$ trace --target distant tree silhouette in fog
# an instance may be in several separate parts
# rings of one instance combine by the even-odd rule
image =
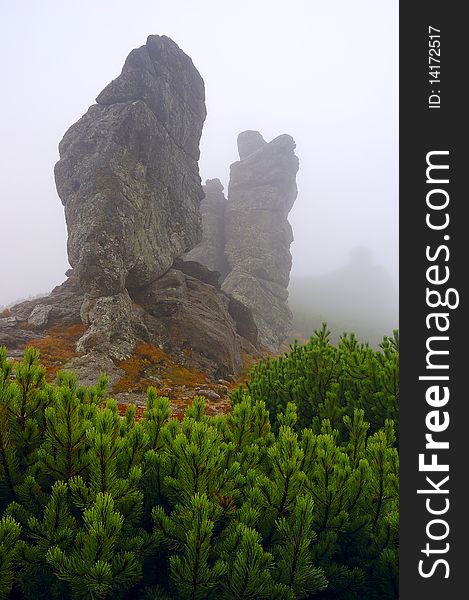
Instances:
[[[371,248],[362,246],[351,249],[348,263],[331,272],[325,274],[300,278],[292,278],[290,285],[290,296],[289,303],[294,315],[294,330],[308,337],[326,320],[336,340],[343,332],[355,331],[361,337],[375,345],[380,342],[383,335],[391,333],[393,329],[398,327],[398,304],[397,291],[390,275],[384,267],[374,263]]]

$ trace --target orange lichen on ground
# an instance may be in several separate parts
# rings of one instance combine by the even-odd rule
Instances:
[[[214,403],[207,402],[205,408],[205,412],[207,416],[213,416],[230,412],[231,408],[231,404],[228,397],[226,399],[220,402]],[[177,401],[171,403],[171,418],[174,418],[182,422],[187,407],[191,405],[192,401]],[[117,405],[118,413],[122,419],[125,417],[129,404],[120,401]],[[135,407],[135,421],[140,421],[143,417],[145,411],[145,407],[139,405]]]
[[[150,366],[164,365],[168,359],[167,355],[160,349],[148,343],[138,343],[134,350],[132,356],[116,363],[126,374],[113,385],[113,392],[117,393],[130,391],[139,392],[145,392],[149,386],[154,385],[154,381],[149,379],[147,371]]]
[[[124,417],[126,413],[129,406],[129,404],[123,403],[118,403],[117,406],[118,414],[122,417]],[[139,422],[142,418],[144,413],[144,407],[138,406],[136,406],[135,415],[135,420]]]
[[[172,383],[175,385],[180,385],[193,386],[203,384],[206,382],[206,377],[204,373],[173,363],[167,365],[167,369],[165,371],[164,377],[169,380],[168,383]]]
[[[119,362],[118,365],[126,374],[113,385],[113,393],[130,392],[145,392],[149,386],[154,386],[161,391],[172,386],[190,386],[205,383],[206,379],[205,374],[175,363],[163,350],[149,343],[139,343],[135,348],[132,356]]]
[[[68,361],[77,356],[75,348],[76,343],[85,330],[85,326],[80,323],[65,328],[61,327],[52,327],[47,332],[47,337],[29,342],[29,346],[36,348],[40,351],[40,363],[46,367],[46,377],[47,381],[52,381],[57,373]]]
[[[191,405],[194,395],[206,395],[206,415],[224,414],[231,410],[229,396],[232,390],[247,380],[249,372],[257,359],[246,353],[243,356],[243,369],[236,379],[212,381],[204,372],[178,363],[162,349],[154,345],[142,342],[137,344],[131,357],[115,363],[125,374],[112,386],[111,395],[118,394],[118,410],[120,415],[124,416],[129,403],[135,403],[136,419],[140,421],[144,412],[144,404],[148,387],[156,387],[157,393],[170,399],[173,418],[182,419],[186,408]],[[47,331],[47,337],[32,341],[29,345],[40,350],[41,362],[46,368],[48,382],[52,381],[58,372],[65,364],[78,355],[75,350],[75,344],[86,329],[81,323],[66,328],[54,327]],[[187,351],[182,353],[186,359],[190,359],[190,353]],[[209,396],[210,391],[216,394],[213,398]]]

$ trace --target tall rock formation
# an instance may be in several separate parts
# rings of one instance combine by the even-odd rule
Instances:
[[[205,196],[201,202],[200,207],[202,219],[202,226],[203,232],[202,241],[193,249],[184,256],[184,260],[199,262],[214,271],[220,273],[222,279],[226,276],[228,269],[224,253],[224,247],[225,243],[224,234],[224,223],[226,204],[226,199],[223,192],[223,186],[219,179],[207,180],[203,188]]]
[[[198,168],[199,142],[206,113],[203,81],[189,58],[168,37],[150,36],[144,46],[130,52],[120,75],[103,90],[84,116],[67,131],[59,147],[60,157],[55,169],[57,188],[65,210],[71,270],[66,281],[47,296],[19,304],[0,316],[0,340],[18,355],[29,342],[48,350],[52,366],[86,370],[86,382],[101,370],[112,371],[122,386],[134,376],[161,376],[171,361],[211,379],[239,375],[243,365],[243,353],[259,356],[260,346],[275,351],[290,331],[291,315],[287,303],[291,257],[289,249],[293,236],[287,218],[297,194],[295,177],[299,166],[291,136],[283,135],[266,144],[259,132],[247,131],[238,136],[240,160],[232,165],[227,201],[220,180],[208,180],[202,189]],[[179,376],[176,368],[172,376],[175,382]]]
[[[198,168],[199,142],[206,113],[203,81],[189,57],[168,37],[152,35],[148,37],[146,44],[130,53],[119,76],[102,91],[84,116],[67,131],[59,147],[60,159],[55,168],[57,190],[64,206],[68,232],[68,256],[85,298],[81,309],[82,320],[89,328],[80,341],[80,350],[86,351],[98,345],[102,348],[107,345],[110,354],[119,357],[129,354],[133,346],[133,328],[129,290],[149,285],[168,270],[176,258],[197,244],[201,236],[200,201],[203,195]]]
[[[251,309],[259,332],[260,344],[275,352],[291,330],[292,315],[287,303],[288,294],[287,290],[292,262],[290,247],[293,237],[288,215],[297,196],[296,175],[300,163],[294,153],[295,143],[291,136],[282,134],[267,144],[258,131],[245,131],[238,136],[239,161],[232,164],[224,224],[225,247],[224,255],[229,267],[229,272],[223,282],[222,289]]]
[[[54,369],[60,366],[81,370],[80,380],[90,382],[102,369],[123,380],[122,388],[135,378],[165,374],[166,364],[174,382],[182,386],[180,368],[191,369],[204,380],[238,375],[243,366],[243,352],[259,357],[257,328],[250,309],[221,289],[219,281],[224,262],[217,262],[223,252],[223,220],[225,200],[221,183],[217,180],[208,181],[203,191],[198,171],[199,141],[205,116],[204,85],[191,60],[168,37],[150,36],[145,45],[130,53],[119,77],[108,85],[83,117],[67,131],[59,147],[60,159],[55,168],[57,188],[65,210],[68,233],[68,254],[72,269],[67,272],[68,279],[47,296],[18,304],[0,315],[0,345],[6,343],[17,357],[28,343],[46,349]],[[206,204],[202,209],[205,226],[213,231],[213,241],[204,248],[211,257],[210,270],[197,260],[182,260],[200,241],[202,232],[200,202],[204,195]]]

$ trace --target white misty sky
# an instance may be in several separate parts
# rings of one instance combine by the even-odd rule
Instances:
[[[227,189],[230,163],[237,159],[236,138],[240,130],[259,129],[267,141],[284,132],[294,136],[301,167],[298,176],[299,195],[290,217],[296,239],[292,247],[294,275],[321,274],[346,262],[350,248],[361,244],[372,248],[375,261],[388,269],[397,284],[398,233],[398,3],[393,0],[289,0],[226,1],[222,0],[20,0],[0,3],[2,74],[0,141],[1,188],[0,233],[2,256],[0,271],[0,305],[48,290],[62,281],[68,265],[66,253],[66,230],[63,209],[55,190],[53,167],[58,158],[58,143],[69,126],[85,112],[108,82],[119,74],[128,52],[144,43],[149,34],[169,35],[192,59],[205,81],[208,114],[202,139],[200,167],[202,179],[219,177]]]

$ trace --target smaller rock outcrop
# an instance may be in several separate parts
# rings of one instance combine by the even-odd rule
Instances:
[[[207,180],[203,188],[205,196],[201,202],[200,208],[202,217],[202,231],[203,229],[202,241],[193,249],[184,256],[184,260],[196,261],[206,266],[211,270],[219,272],[222,280],[224,279],[228,271],[228,266],[225,258],[224,251],[225,240],[224,233],[224,223],[226,204],[226,199],[223,192],[223,186],[219,179]]]
[[[80,323],[80,310],[84,297],[79,288],[77,279],[73,274],[47,296],[21,302],[10,309],[8,317],[0,318],[0,345],[5,345],[12,356],[21,355],[24,347],[36,340],[43,338],[45,330],[58,326],[65,328]]]

